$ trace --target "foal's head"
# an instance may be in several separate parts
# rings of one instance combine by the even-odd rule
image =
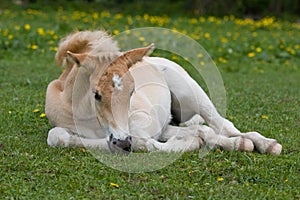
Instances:
[[[91,77],[95,77],[91,81],[91,90],[94,94],[95,104],[98,119],[101,125],[105,130],[109,139],[108,143],[111,150],[114,151],[130,151],[131,140],[128,129],[128,109],[130,101],[130,98],[134,90],[134,81],[129,72],[129,68],[138,62],[142,60],[144,56],[148,55],[154,50],[154,46],[152,43],[150,46],[143,48],[138,48],[125,52],[119,56],[112,62],[106,66],[104,70],[94,71]],[[79,66],[84,66],[88,68],[92,65],[102,65],[103,63],[99,61],[98,57],[81,54],[74,54],[68,51],[68,56],[76,62],[77,62]],[[96,68],[103,67],[104,66],[96,66]]]

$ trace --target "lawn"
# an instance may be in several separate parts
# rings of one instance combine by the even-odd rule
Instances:
[[[0,199],[140,199],[300,199],[300,135],[300,66],[300,24],[298,24],[269,17],[256,21],[228,16],[221,18],[211,16],[199,17],[172,16],[131,13],[132,14],[119,14],[108,10],[85,6],[81,9],[65,4],[57,8],[31,9],[24,9],[10,5],[0,9],[0,142]],[[197,152],[185,153],[173,163],[159,170],[142,173],[128,173],[112,169],[99,161],[90,153],[84,149],[49,148],[46,143],[47,133],[51,127],[44,113],[45,95],[47,84],[52,80],[58,77],[62,69],[55,66],[54,57],[59,40],[74,30],[96,29],[103,28],[114,36],[128,29],[150,26],[169,28],[191,37],[204,47],[218,67],[223,79],[227,95],[227,105],[226,116],[242,131],[256,130],[268,137],[277,139],[283,146],[283,151],[281,156],[262,155],[258,153],[228,152],[219,149],[213,150],[203,157]],[[182,63],[185,68],[188,63],[178,56],[156,51],[155,55],[167,55],[169,59]],[[140,40],[149,43],[153,42],[141,36]]]

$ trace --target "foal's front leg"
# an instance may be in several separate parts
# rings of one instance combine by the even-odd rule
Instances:
[[[77,135],[70,134],[65,128],[57,127],[55,127],[50,130],[48,134],[47,143],[49,146],[58,147],[82,147],[99,149],[104,150],[109,150],[109,149],[106,138],[98,139],[91,139],[83,138]]]

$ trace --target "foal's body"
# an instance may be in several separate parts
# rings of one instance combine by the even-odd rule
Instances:
[[[227,150],[240,150],[253,151],[251,140],[261,153],[269,153],[278,152],[279,144],[273,139],[268,139],[255,132],[243,134],[233,126],[233,124],[218,114],[215,108],[205,93],[201,88],[180,66],[173,62],[163,58],[153,57],[145,57],[143,61],[130,70],[135,82],[135,91],[131,98],[129,113],[129,131],[133,139],[132,148],[135,150],[158,151],[188,151],[195,150],[201,147],[202,140],[211,147],[215,145],[220,146]],[[54,101],[50,100],[52,108],[56,108],[55,111],[57,117],[54,129],[50,130],[48,140],[48,144],[52,146],[60,145],[65,146],[84,146],[108,150],[107,141],[107,136],[103,130],[99,126],[96,115],[90,115],[95,111],[89,98],[85,98],[87,94],[82,95],[81,100],[77,99],[83,107],[79,108],[80,110],[81,119],[75,120],[80,123],[75,126],[74,116],[70,103],[70,99],[65,99],[64,94],[54,81],[47,89],[52,91],[51,96],[54,94]],[[198,114],[202,117],[194,117],[195,121],[190,124],[186,127],[178,127],[169,125],[171,118],[171,97],[170,91],[177,98],[179,105],[172,105],[175,108],[182,108],[180,109],[173,109],[174,116],[182,122],[187,121]],[[206,122],[208,126],[200,124]],[[86,127],[79,127],[82,123]],[[73,111],[77,109],[73,106]],[[79,72],[80,75],[85,72]]]
[[[220,146],[227,150],[235,150],[252,151],[255,146],[259,152],[264,153],[280,154],[282,146],[273,139],[269,139],[256,132],[242,133],[234,127],[232,123],[220,115],[208,97],[199,85],[177,64],[167,59],[156,57],[144,57],[142,61],[137,63],[129,69],[131,75],[134,80],[135,89],[131,96],[128,110],[120,114],[126,114],[125,121],[128,127],[121,127],[124,129],[113,135],[122,139],[122,131],[132,136],[132,150],[159,151],[190,151],[199,149],[204,141],[209,147]],[[99,68],[78,68],[75,63],[67,62],[67,69],[58,79],[48,85],[46,100],[46,113],[54,128],[49,131],[47,142],[51,146],[83,146],[108,150],[108,127],[101,125],[101,113],[95,109],[94,97],[90,90],[95,75]],[[186,127],[173,126],[169,124],[172,117],[183,123]],[[118,50],[112,56],[112,60],[119,55]]]

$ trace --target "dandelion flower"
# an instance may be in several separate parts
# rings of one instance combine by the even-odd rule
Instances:
[[[36,113],[40,111],[39,109],[34,109],[33,112]]]
[[[46,34],[43,28],[38,28],[37,31],[38,34],[42,36]]]
[[[261,118],[264,119],[268,119],[270,118],[266,115],[262,115]]]
[[[42,118],[43,118],[47,115],[45,113],[41,113],[39,117]]]
[[[117,35],[121,32],[120,31],[115,29],[113,32],[113,34]]]
[[[139,41],[145,41],[145,38],[141,36],[140,38],[139,36]]]
[[[56,47],[50,47],[50,49],[49,47],[50,51],[55,51],[55,52],[59,49]]]
[[[205,33],[204,36],[206,39],[210,39],[210,33]]]
[[[113,187],[119,188],[119,184],[114,183],[110,183],[110,186]]]
[[[217,180],[219,181],[223,181],[225,179],[221,177],[218,177]]]
[[[38,49],[38,46],[34,44],[29,47],[34,50]]]
[[[25,30],[30,30],[31,28],[30,24],[25,24],[24,27]]]
[[[222,43],[227,43],[228,41],[228,39],[224,37],[222,37],[221,40]]]
[[[92,15],[93,19],[97,20],[99,17],[98,13],[94,12]]]
[[[249,52],[248,55],[249,58],[253,58],[255,55],[255,53],[253,52]]]
[[[16,28],[14,29],[18,31],[22,28],[21,27],[17,25],[13,28]]]
[[[262,48],[258,47],[256,48],[256,52],[260,53],[261,51],[262,53]]]
[[[171,59],[174,60],[178,60],[178,57],[176,55],[172,55]]]
[[[203,54],[202,53],[198,53],[200,54],[197,54],[198,59],[199,58],[203,58]]]

